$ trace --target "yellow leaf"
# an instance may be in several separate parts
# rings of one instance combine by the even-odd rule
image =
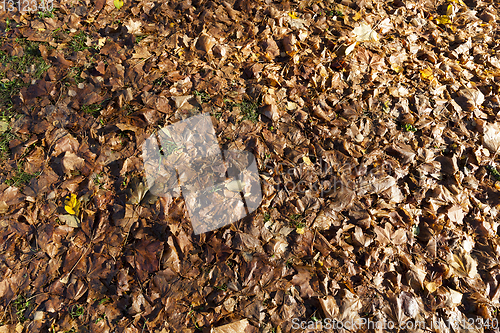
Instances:
[[[433,76],[433,70],[429,67],[426,68],[420,71],[421,77],[422,79],[431,81],[434,77]]]
[[[114,0],[114,4],[117,9],[119,9],[123,6],[124,2],[123,0]]]
[[[100,48],[104,46],[106,41],[106,37],[102,37],[104,38],[98,38],[98,48]]]
[[[429,293],[433,293],[438,289],[440,285],[435,282],[427,282],[429,283],[425,283],[425,286]]]
[[[9,125],[8,122],[2,120],[1,122],[0,120],[0,133],[4,133],[5,132],[9,129]]]
[[[304,234],[305,230],[304,228],[296,228],[296,232],[299,234]]]
[[[308,156],[303,156],[303,160],[305,164],[310,166],[313,165],[313,164],[309,158]]]
[[[74,215],[78,215],[79,213],[80,206],[80,202],[75,194],[71,194],[71,196],[66,198],[65,203],[65,210],[70,214]]]
[[[397,73],[401,73],[403,70],[404,69],[400,66],[394,65],[396,64],[391,64],[391,69],[395,71]]]
[[[297,19],[298,18],[295,12],[290,12],[288,15],[293,19]]]
[[[351,18],[355,21],[357,21],[361,19],[362,17],[362,13],[360,12],[356,12],[354,16]]]
[[[439,24],[443,25],[450,24],[451,22],[451,20],[448,15],[442,15],[436,19],[436,22]]]

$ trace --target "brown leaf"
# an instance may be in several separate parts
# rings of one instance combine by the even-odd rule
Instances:
[[[196,47],[206,53],[210,53],[213,46],[215,45],[216,41],[214,38],[206,34],[202,34],[199,38],[196,44]]]
[[[453,272],[461,277],[468,278],[474,278],[478,274],[477,267],[477,263],[464,249],[460,247],[454,253],[450,253],[448,257],[448,261],[449,265],[453,268]]]
[[[318,295],[317,293],[312,287],[314,284],[317,288],[317,279],[315,275],[313,277],[313,274],[308,268],[304,267],[297,267],[298,273],[292,278],[291,283],[300,288],[300,293],[301,297],[306,298],[310,298]]]
[[[329,295],[324,298],[319,298],[319,301],[325,315],[329,318],[334,319],[338,316],[339,312],[339,308],[336,301],[334,297],[330,295]]]
[[[157,271],[159,267],[158,265],[159,263],[157,256],[159,254],[159,250],[163,247],[163,243],[158,241],[151,242],[144,239],[136,245],[135,250],[135,260],[136,270],[140,278],[143,282],[147,278],[148,274]]]
[[[251,328],[253,327],[250,324],[247,319],[243,319],[243,320],[238,321],[211,329],[210,332],[213,333],[247,333],[252,332]]]
[[[63,168],[65,173],[67,174],[74,170],[78,170],[83,168],[85,161],[83,158],[79,157],[74,153],[70,151],[67,151],[64,156],[62,160]]]

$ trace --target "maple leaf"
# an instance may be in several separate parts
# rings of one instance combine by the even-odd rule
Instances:
[[[142,22],[138,20],[129,19],[129,21],[124,25],[126,26],[129,33],[134,34],[134,35],[141,34],[141,30]]]
[[[354,33],[356,37],[356,41],[361,42],[376,42],[379,40],[379,36],[375,30],[373,30],[371,26],[365,23],[361,23],[361,25],[353,29],[353,33]]]

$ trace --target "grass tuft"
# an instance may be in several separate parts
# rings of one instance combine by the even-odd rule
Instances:
[[[228,106],[231,109],[235,107],[239,108],[241,113],[243,116],[242,120],[250,120],[253,122],[257,122],[258,120],[259,115],[257,111],[259,107],[260,103],[259,101],[251,101],[246,99],[239,103],[229,103]]]
[[[101,110],[103,109],[101,103],[93,103],[95,104],[91,104],[83,105],[81,108],[82,111],[93,116],[95,118],[97,118],[100,114]]]
[[[89,48],[86,43],[87,41],[87,36],[84,31],[80,31],[78,34],[74,35],[69,45],[70,48],[75,52],[81,51],[85,50]]]
[[[27,319],[24,315],[25,311],[27,310],[30,305],[30,301],[20,294],[16,299],[13,304],[17,316],[20,323],[24,323]]]
[[[418,130],[411,124],[404,124],[403,129],[407,132],[415,132]]]
[[[9,142],[15,138],[15,135],[10,132],[10,130],[0,134],[0,160],[6,160],[10,153],[9,145]]]
[[[11,56],[4,51],[0,51],[0,80],[0,108],[3,107],[9,111],[13,106],[12,98],[20,93],[21,88],[28,85],[20,77],[29,73],[36,79],[41,79],[43,75],[51,66],[43,58],[39,49],[40,42],[36,42],[30,41],[24,38],[16,38],[16,42],[23,47],[23,54],[19,56]],[[17,76],[6,78],[6,72],[13,71]]]
[[[22,186],[30,182],[32,178],[39,176],[42,172],[37,172],[32,174],[25,172],[22,168],[23,163],[21,161],[17,166],[16,174],[11,178],[6,180],[5,183],[10,186],[15,186],[17,187]]]
[[[195,89],[194,94],[195,96],[199,96],[202,103],[206,103],[210,101],[211,97],[210,96],[207,92],[201,91],[196,91]]]
[[[85,311],[84,306],[80,305],[73,305],[70,309],[70,316],[74,319],[79,317],[84,314]]]

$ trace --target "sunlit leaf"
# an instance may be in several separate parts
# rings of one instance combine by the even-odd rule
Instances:
[[[104,46],[106,41],[106,37],[102,37],[104,38],[98,38],[98,43],[97,47],[100,48]]]
[[[450,254],[448,261],[450,265],[453,269],[454,273],[460,277],[465,277],[474,278],[477,274],[477,263],[463,248],[459,248],[457,252],[453,254]]]
[[[447,8],[447,12],[446,12],[449,17],[451,17],[454,13],[454,8],[453,4],[449,4]]]
[[[433,77],[433,70],[429,67],[426,68],[420,71],[421,77],[422,79],[432,81]]]
[[[376,42],[380,39],[376,31],[369,25],[365,23],[362,23],[361,25],[353,29],[353,32],[356,36],[356,41],[361,42]]]
[[[303,156],[303,158],[302,158],[305,164],[310,166],[313,165],[313,164],[309,158],[308,156]]]
[[[353,43],[347,47],[345,51],[345,55],[348,55],[353,51],[357,44],[357,42],[355,42]]]
[[[439,24],[444,25],[452,23],[452,22],[449,16],[447,15],[442,15],[436,19],[436,22]]]
[[[118,9],[119,9],[123,6],[124,2],[123,0],[114,0],[114,6]]]
[[[0,121],[0,133],[3,133],[7,131],[9,126],[8,127],[8,123],[4,121]]]
[[[80,202],[77,197],[76,194],[71,194],[70,196],[65,199],[65,205],[64,207],[66,211],[70,214],[74,215],[78,215],[79,213],[80,206]]]

